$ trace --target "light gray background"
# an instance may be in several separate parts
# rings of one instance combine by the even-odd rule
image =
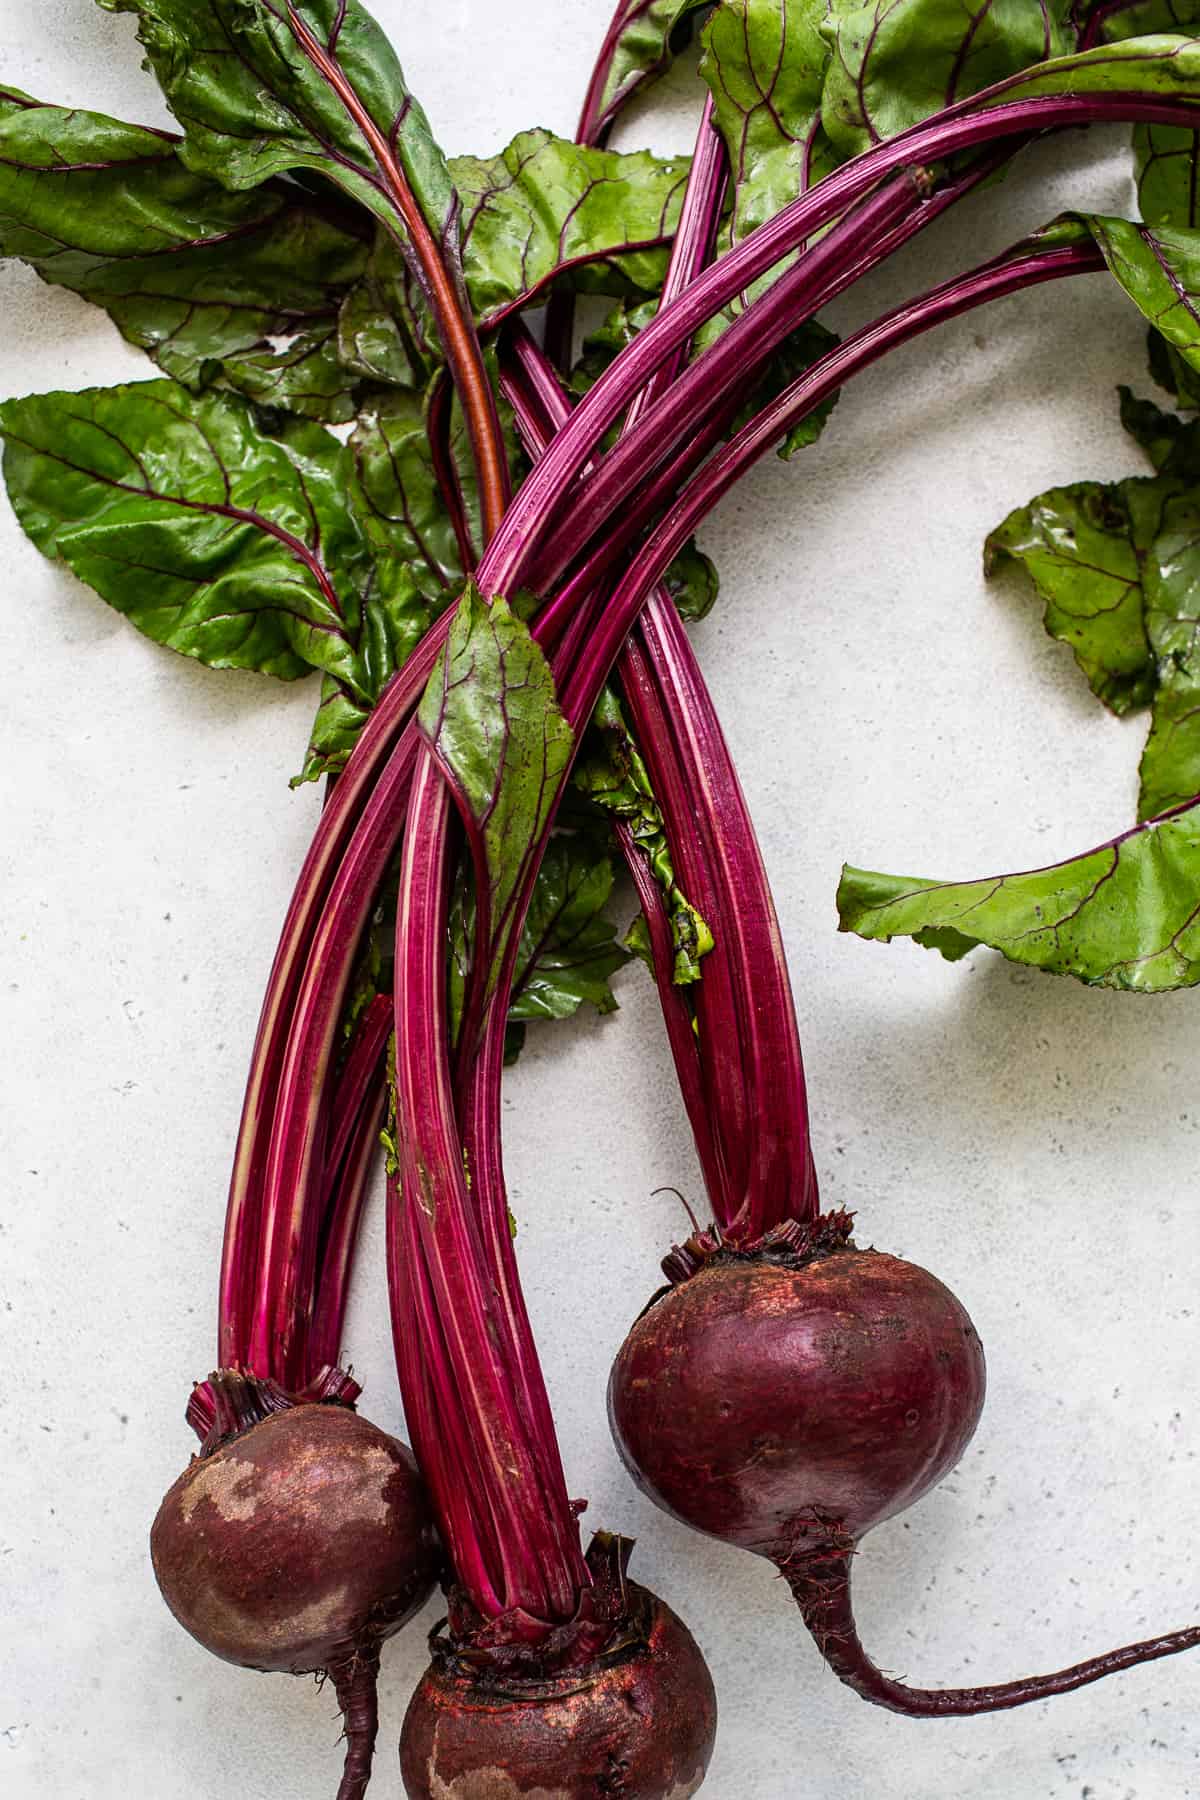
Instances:
[[[909,1516],[872,1536],[858,1564],[862,1633],[883,1665],[933,1683],[994,1679],[1060,1663],[1197,1616],[1194,1395],[1198,1001],[1094,993],[980,955],[952,967],[911,946],[875,947],[836,935],[833,897],[840,861],[952,877],[1041,863],[1099,840],[1132,819],[1142,725],[1103,715],[1017,585],[983,586],[978,550],[987,527],[1046,484],[1140,469],[1116,422],[1113,384],[1144,381],[1139,321],[1095,276],[968,317],[858,382],[816,453],[760,468],[704,533],[724,575],[720,608],[696,634],[757,818],[792,960],[826,1201],[858,1210],[862,1237],[926,1263],[969,1305],[989,1354],[991,1389],[983,1426],[958,1472]],[[28,547],[2,504],[3,826],[0,830],[3,1082],[0,1791],[16,1800],[327,1800],[336,1782],[334,1703],[307,1685],[221,1666],[173,1626],[150,1580],[145,1535],[158,1499],[192,1449],[181,1411],[192,1379],[209,1369],[224,1187],[253,1027],[279,921],[320,801],[314,788],[291,794],[315,692],[202,668],[154,647]],[[591,1495],[590,1519],[638,1536],[637,1573],[681,1610],[709,1655],[722,1707],[712,1800],[1161,1800],[1200,1791],[1195,1660],[1158,1665],[1052,1704],[976,1721],[912,1723],[866,1708],[825,1674],[770,1570],[677,1528],[636,1496],[611,1450],[602,1408],[607,1365],[682,1220],[659,1184],[698,1185],[649,984],[636,968],[620,978],[621,1013],[537,1032],[506,1093],[506,1152],[521,1253],[573,1490]],[[608,0],[444,0],[436,9],[375,0],[448,150],[489,150],[533,122],[570,132]],[[1043,146],[1005,186],[981,195],[856,302],[853,316],[997,249],[1065,204],[1129,205],[1119,134]],[[42,95],[152,122],[164,116],[126,21],[77,0],[1,0],[0,77]],[[77,386],[151,373],[85,305],[11,265],[0,270],[0,393]],[[365,1380],[368,1416],[399,1430],[376,1208],[368,1222],[346,1351]],[[434,1606],[386,1654],[378,1794],[396,1795],[395,1741]],[[690,142],[695,93],[682,80],[622,138],[674,149]]]

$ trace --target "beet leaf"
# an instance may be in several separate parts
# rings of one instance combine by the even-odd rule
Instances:
[[[833,50],[822,98],[823,128],[839,159],[850,157],[949,106],[1046,59],[1066,56],[1075,46],[1070,0],[1051,0],[1030,7],[1026,0],[994,0],[993,4],[963,6],[958,0],[871,0],[867,5],[850,5],[835,0],[823,28]]]
[[[1119,715],[1150,704],[1153,722],[1141,762],[1139,818],[1148,819],[1200,793],[1200,654],[1196,643],[1195,594],[1200,577],[1200,424],[1188,424],[1123,390],[1121,417],[1159,472],[1114,483],[1082,482],[1045,492],[1007,518],[988,538],[984,561],[989,573],[1009,558],[1025,568],[1045,606],[1045,626],[1052,636],[1068,643],[1097,697]]]
[[[475,874],[476,904],[476,977],[485,998],[492,992],[511,936],[514,908],[529,861],[557,796],[558,785],[572,757],[573,733],[559,708],[550,666],[524,623],[502,598],[487,602],[469,582],[453,621],[447,646],[422,701],[419,716],[421,730],[449,784],[467,832]]]
[[[1117,715],[1146,706],[1157,688],[1156,670],[1145,627],[1144,560],[1153,549],[1169,495],[1155,479],[1133,478],[1114,484],[1084,482],[1046,491],[1007,517],[986,540],[985,569],[990,575],[1009,560],[1025,568],[1045,606],[1044,624],[1051,636],[1069,644],[1095,695]]]
[[[604,833],[585,829],[554,833],[538,873],[529,910],[521,930],[508,1015],[506,1061],[513,1062],[524,1044],[526,1027],[531,1022],[572,1017],[586,1004],[602,1015],[616,1010],[618,1004],[610,978],[630,960],[630,952],[618,942],[614,923],[607,914],[615,881],[615,870]],[[451,948],[449,1002],[452,1037],[457,1038],[470,977],[475,925],[474,887],[468,871],[460,871],[450,909]]]
[[[610,984],[611,977],[629,961],[629,953],[616,940],[613,924],[606,914],[615,881],[614,865],[606,848],[589,833],[556,833],[547,849],[522,930],[508,1018],[522,1022],[572,1016],[586,1002],[603,1015],[616,1009],[617,1001]]]
[[[644,761],[632,737],[620,702],[611,688],[606,688],[593,716],[593,735],[573,774],[574,784],[592,803],[625,826],[648,865],[663,897],[674,946],[673,980],[678,985],[688,985],[702,978],[702,959],[714,946],[711,929],[679,887],[667,839],[666,828]],[[634,932],[630,946],[645,954],[644,933]]]
[[[45,279],[105,308],[124,337],[149,353],[164,371],[197,390],[220,379],[257,401],[338,423],[352,416],[357,379],[339,366],[335,331],[341,298],[362,276],[368,251],[352,214],[344,219],[296,187],[279,184],[236,194],[183,166],[171,136],[94,114],[13,98],[0,103],[0,254],[24,259]],[[272,348],[272,338],[291,339],[282,349]]]
[[[510,312],[533,303],[558,284],[579,292],[638,297],[658,291],[666,268],[666,245],[674,232],[689,159],[582,148],[540,129],[522,132],[494,157],[456,157],[447,165],[462,202],[462,263],[467,288],[480,331],[491,331]],[[429,378],[441,355],[421,293],[396,245],[384,233],[375,247],[363,285],[348,295],[343,316],[343,349],[355,368],[378,379],[419,382]]]
[[[422,108],[408,89],[396,55],[383,32],[357,0],[309,0],[297,7],[271,4],[271,0],[99,0],[106,10],[136,14],[140,39],[169,104],[187,134],[180,154],[189,167],[233,189],[253,188],[274,176],[308,170],[321,174],[391,225],[396,215],[381,181],[377,151],[369,135],[372,127],[388,145],[436,238],[452,229],[456,207],[453,185]],[[304,30],[339,67],[363,111],[357,119],[303,40]]]
[[[689,164],[687,156],[662,158],[645,151],[625,153],[581,147],[543,130],[522,131],[501,153],[488,158],[456,157],[449,166],[462,200],[464,267],[469,293],[483,327],[499,314],[541,293],[560,272],[578,291],[617,295],[656,293],[666,268],[666,243],[674,234]]]
[[[1200,367],[1200,233],[1180,227],[1154,226],[1115,217],[1088,215],[1085,220],[1116,279],[1158,332],[1192,368]]]
[[[1152,994],[1198,984],[1200,973],[1200,802],[1144,824],[1086,853],[1045,868],[973,881],[941,882],[873,873],[846,866],[838,889],[839,928],[874,941],[906,936],[954,961],[983,945],[998,950],[1010,960],[1051,972],[1071,975],[1087,984]]]
[[[642,92],[667,70],[674,58],[689,44],[699,18],[709,10],[710,0],[619,0],[585,104],[579,137],[585,141],[601,141],[616,117],[636,93]]]
[[[725,0],[705,26],[701,71],[714,97],[714,120],[724,139],[732,173],[732,206],[728,230],[735,241],[824,176],[837,162],[821,122],[821,99],[830,53],[820,28],[826,12],[824,0]]]
[[[1195,0],[1091,0],[1090,4],[1077,8],[1089,19],[1094,36],[1092,41],[1115,42],[1147,34],[1184,31],[1200,22],[1200,7]]]
[[[46,555],[60,559],[150,638],[215,667],[251,668],[289,680],[319,668],[358,692],[353,637],[359,622],[358,591],[369,569],[366,545],[345,497],[353,475],[348,451],[320,426],[294,420],[269,439],[260,432],[250,406],[232,395],[197,396],[164,380],[7,401],[0,409],[8,490],[23,529]]]

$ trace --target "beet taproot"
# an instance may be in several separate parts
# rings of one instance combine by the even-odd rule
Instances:
[[[722,1248],[719,1233],[700,1234],[663,1264],[674,1283],[637,1319],[614,1363],[609,1386],[609,1416],[617,1447],[636,1484],[666,1511],[694,1528],[771,1560],[783,1575],[825,1660],[848,1686],[873,1703],[910,1716],[949,1716],[1004,1709],[1080,1687],[1108,1674],[1200,1644],[1200,1628],[1191,1628],[1123,1647],[1056,1672],[988,1686],[937,1690],[914,1688],[881,1673],[857,1637],[849,1573],[858,1543],[871,1528],[914,1503],[954,1468],[974,1433],[986,1393],[983,1351],[967,1312],[943,1284],[916,1264],[852,1244],[849,1214],[833,1214],[777,1236],[775,1247],[751,1253]]]

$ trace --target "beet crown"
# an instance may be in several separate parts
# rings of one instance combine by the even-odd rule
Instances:
[[[716,1726],[716,1696],[704,1658],[689,1631],[665,1603],[634,1583],[627,1584],[628,1617],[613,1650],[583,1669],[542,1681],[475,1672],[434,1644],[435,1658],[414,1693],[405,1718],[400,1747],[402,1780],[408,1800],[469,1800],[485,1794],[495,1800],[590,1800],[608,1793],[626,1800],[686,1800],[700,1788],[711,1756]]]

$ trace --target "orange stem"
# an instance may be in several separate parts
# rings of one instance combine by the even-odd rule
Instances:
[[[499,525],[509,499],[508,473],[495,401],[473,323],[462,304],[454,280],[443,261],[437,243],[385,135],[375,123],[342,70],[335,56],[321,45],[289,0],[288,17],[291,29],[304,54],[327,81],[366,140],[381,173],[383,189],[402,220],[409,244],[422,274],[441,340],[462,404],[476,467],[485,539],[491,539]]]

